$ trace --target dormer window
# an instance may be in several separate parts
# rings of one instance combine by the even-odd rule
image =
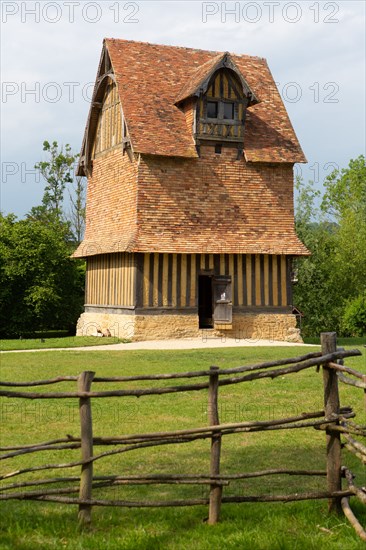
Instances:
[[[207,119],[211,120],[215,120],[216,122],[220,122],[225,120],[229,120],[234,121],[235,119],[235,103],[232,101],[207,101]]]
[[[235,117],[234,112],[235,111],[234,106],[234,102],[223,102],[223,119],[226,120],[234,120]]]

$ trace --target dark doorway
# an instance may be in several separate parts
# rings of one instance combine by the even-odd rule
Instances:
[[[213,328],[213,307],[212,280],[212,276],[203,275],[199,275],[198,280],[198,304],[199,324],[199,328]]]

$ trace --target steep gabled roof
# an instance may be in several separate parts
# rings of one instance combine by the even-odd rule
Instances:
[[[245,130],[244,145],[244,154],[247,161],[258,162],[281,162],[290,163],[306,161],[289,119],[285,108],[265,60],[257,57],[171,46],[160,45],[117,39],[106,39],[104,43],[110,59],[124,114],[133,151],[144,154],[193,158],[198,157],[192,131],[187,125],[185,114],[176,104],[196,93],[197,89],[212,72],[225,58],[248,88],[251,99]],[[81,157],[86,153],[83,149]]]
[[[206,92],[213,74],[218,70],[222,68],[228,68],[235,72],[242,84],[243,90],[249,101],[249,106],[258,103],[258,100],[246,81],[244,77],[240,72],[234,62],[229,52],[225,52],[218,55],[197,68],[178,95],[176,102],[177,106],[181,102],[190,97],[199,95]]]

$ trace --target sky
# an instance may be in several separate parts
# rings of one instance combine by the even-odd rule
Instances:
[[[294,2],[278,1],[213,2],[189,1],[74,1],[1,1],[1,182],[0,209],[5,213],[12,212],[22,218],[32,207],[41,203],[45,183],[34,169],[34,163],[47,158],[41,147],[44,140],[70,144],[74,153],[80,150],[103,39],[109,37],[253,55],[266,58],[308,162],[304,165],[295,165],[295,172],[306,180],[313,180],[321,190],[325,177],[335,168],[346,167],[350,159],[365,152],[365,1],[300,1]]]

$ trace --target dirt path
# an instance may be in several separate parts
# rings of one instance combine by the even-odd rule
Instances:
[[[258,340],[225,338],[199,338],[166,340],[160,340],[136,342],[125,344],[124,343],[107,345],[66,348],[47,348],[27,350],[23,350],[1,351],[1,353],[23,353],[49,351],[121,351],[144,350],[181,350],[198,349],[215,348],[236,347],[234,348],[247,347],[268,346],[273,347],[284,346],[288,347],[309,346],[313,346],[310,344],[302,344],[285,342],[268,340]]]

